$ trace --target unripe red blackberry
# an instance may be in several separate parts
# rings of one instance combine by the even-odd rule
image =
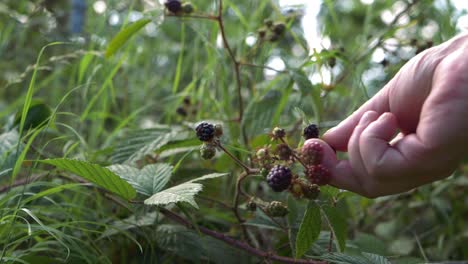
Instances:
[[[206,122],[200,122],[202,123],[198,124],[196,128],[195,128],[198,139],[202,141],[211,141],[214,137],[215,133],[215,129],[214,125]]]
[[[288,214],[289,211],[287,207],[282,203],[278,201],[271,201],[266,208],[266,212],[269,213],[267,214],[273,217],[282,217]]]
[[[308,142],[302,147],[301,154],[302,160],[308,165],[314,165],[319,164],[321,163],[323,159],[323,155],[324,151],[322,146],[317,142]]]
[[[305,140],[307,140],[313,138],[318,138],[319,136],[319,130],[316,124],[310,124],[304,128],[303,132],[303,136]]]
[[[281,143],[283,144],[278,144],[276,148],[276,153],[278,156],[280,160],[286,160],[284,161],[290,160],[291,157],[293,153],[290,147],[286,144],[285,144]]]
[[[216,150],[215,146],[214,146],[210,144],[203,144],[200,148],[200,153],[202,158],[206,160],[212,159],[215,155],[216,154]]]
[[[321,164],[317,164],[319,165],[312,165],[308,167],[307,168],[305,173],[307,178],[311,183],[319,185],[325,185],[329,183],[331,178],[331,174],[329,170],[324,166]]]
[[[181,12],[182,10],[182,2],[179,0],[169,0],[164,3],[164,4],[167,9],[171,12],[175,14]]]
[[[291,170],[287,167],[279,165],[277,165],[272,168],[267,176],[267,182],[268,184],[275,192],[279,192],[283,191],[287,189],[291,183],[292,178],[292,174]]]
[[[286,135],[286,133],[284,129],[277,127],[275,127],[272,132],[273,137],[278,139],[279,138],[284,138]]]

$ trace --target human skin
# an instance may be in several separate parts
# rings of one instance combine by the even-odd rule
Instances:
[[[468,34],[463,34],[419,54],[406,63],[394,77],[372,98],[338,125],[325,133],[322,139],[338,151],[348,152],[348,160],[332,160],[328,161],[332,175],[331,185],[354,192],[370,198],[405,192],[418,186],[450,176],[468,152]]]

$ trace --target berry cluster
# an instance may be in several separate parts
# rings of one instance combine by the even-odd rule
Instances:
[[[195,129],[196,135],[199,140],[204,142],[200,149],[200,154],[202,158],[207,160],[211,159],[215,156],[216,152],[216,148],[219,143],[219,138],[222,136],[223,132],[222,126],[219,124],[214,125],[214,124],[206,122],[202,122],[197,125]]]
[[[301,149],[297,150],[292,149],[286,142],[286,133],[284,129],[276,127],[272,131],[271,136],[273,141],[279,141],[272,153],[269,146],[262,148],[257,151],[255,160],[261,168],[260,173],[266,177],[266,181],[273,191],[280,192],[287,190],[294,196],[298,198],[316,199],[319,192],[319,186],[328,184],[330,180],[330,171],[322,164],[324,152],[322,145],[314,141],[307,141]],[[305,140],[319,137],[319,130],[316,124],[310,124],[303,129],[303,136]],[[291,170],[292,166],[296,162],[300,162],[304,169],[303,172],[295,173]],[[299,176],[303,173],[303,177]]]
[[[265,40],[265,39],[271,42],[274,42],[280,39],[280,38],[284,33],[286,31],[286,27],[285,23],[281,22],[274,22],[270,19],[268,19],[264,21],[264,27],[260,28],[257,32],[259,37],[261,40]]]

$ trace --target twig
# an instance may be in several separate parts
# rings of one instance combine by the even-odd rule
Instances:
[[[282,70],[278,70],[274,68],[264,65],[259,65],[246,62],[240,62],[239,64],[242,66],[247,66],[257,68],[266,69],[274,71],[278,73],[287,73],[287,71]]]
[[[234,53],[227,40],[222,14],[223,14],[223,1],[219,0],[218,13],[217,19],[221,34],[222,39],[224,46],[228,52],[234,65],[234,69],[235,73],[237,88],[237,92],[239,103],[239,120],[238,118],[239,123],[241,123],[243,119],[243,115],[244,109],[242,96],[241,89],[240,64],[237,60]],[[246,136],[243,141],[247,140]],[[245,134],[243,130],[241,134]]]
[[[251,174],[254,170],[250,168],[236,157],[225,148],[224,147],[219,141],[217,145],[222,151],[223,151],[233,160],[240,166],[244,169],[247,174]]]

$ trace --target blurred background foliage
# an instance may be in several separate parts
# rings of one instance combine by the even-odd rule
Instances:
[[[131,160],[139,165],[163,161],[179,167],[171,179],[172,184],[210,172],[237,172],[237,168],[226,156],[219,154],[214,161],[200,161],[191,127],[199,120],[215,120],[224,124],[226,144],[241,158],[247,159],[249,153],[267,142],[267,132],[278,124],[288,129],[292,143],[299,143],[300,126],[310,120],[319,123],[323,131],[336,124],[379,90],[415,54],[449,39],[467,26],[466,9],[457,8],[452,1],[421,0],[405,1],[370,0],[311,1],[305,5],[290,1],[225,0],[224,23],[228,43],[241,64],[242,95],[244,106],[243,121],[238,123],[239,103],[232,61],[223,46],[218,25],[211,20],[168,16],[161,2],[154,0],[65,1],[57,0],[2,0],[0,5],[0,118],[3,130],[0,139],[0,203],[2,210],[0,225],[1,256],[5,262],[40,263],[62,262],[73,263],[162,263],[205,262],[225,263],[229,260],[247,262],[259,261],[215,240],[166,221],[152,209],[141,206],[130,209],[112,203],[97,189],[82,185],[38,197],[25,203],[18,197],[27,197],[62,186],[75,178],[49,172],[47,167],[23,167],[16,179],[31,182],[10,186],[11,172],[16,159],[11,156],[19,141],[26,143],[30,136],[12,133],[15,115],[23,106],[33,73],[37,71],[33,98],[54,109],[54,121],[34,141],[28,157],[32,159],[55,157],[79,158],[105,165]],[[452,177],[404,194],[370,200],[350,193],[338,204],[348,220],[348,253],[358,250],[386,256],[395,263],[417,263],[431,261],[468,259],[468,198],[466,194],[468,166],[461,165]],[[235,182],[231,177],[208,182],[199,201],[200,211],[187,209],[196,223],[233,235],[239,232],[232,214],[212,200],[230,203]],[[110,41],[122,27],[143,17],[151,18],[151,22],[111,58],[106,59],[103,54]],[[261,227],[274,225],[250,215],[259,237],[259,246],[286,255],[292,254],[283,245],[288,239],[287,234]],[[260,39],[258,31],[264,29],[267,19],[287,24],[287,32],[277,40]],[[253,179],[246,184],[246,190],[272,199],[287,200],[286,196],[270,193],[263,180]],[[216,14],[216,1],[193,0],[197,14]],[[60,43],[46,48],[39,64],[34,64],[43,46],[54,42]],[[173,137],[160,139],[172,131],[178,132]],[[154,148],[141,151],[149,143]]]

